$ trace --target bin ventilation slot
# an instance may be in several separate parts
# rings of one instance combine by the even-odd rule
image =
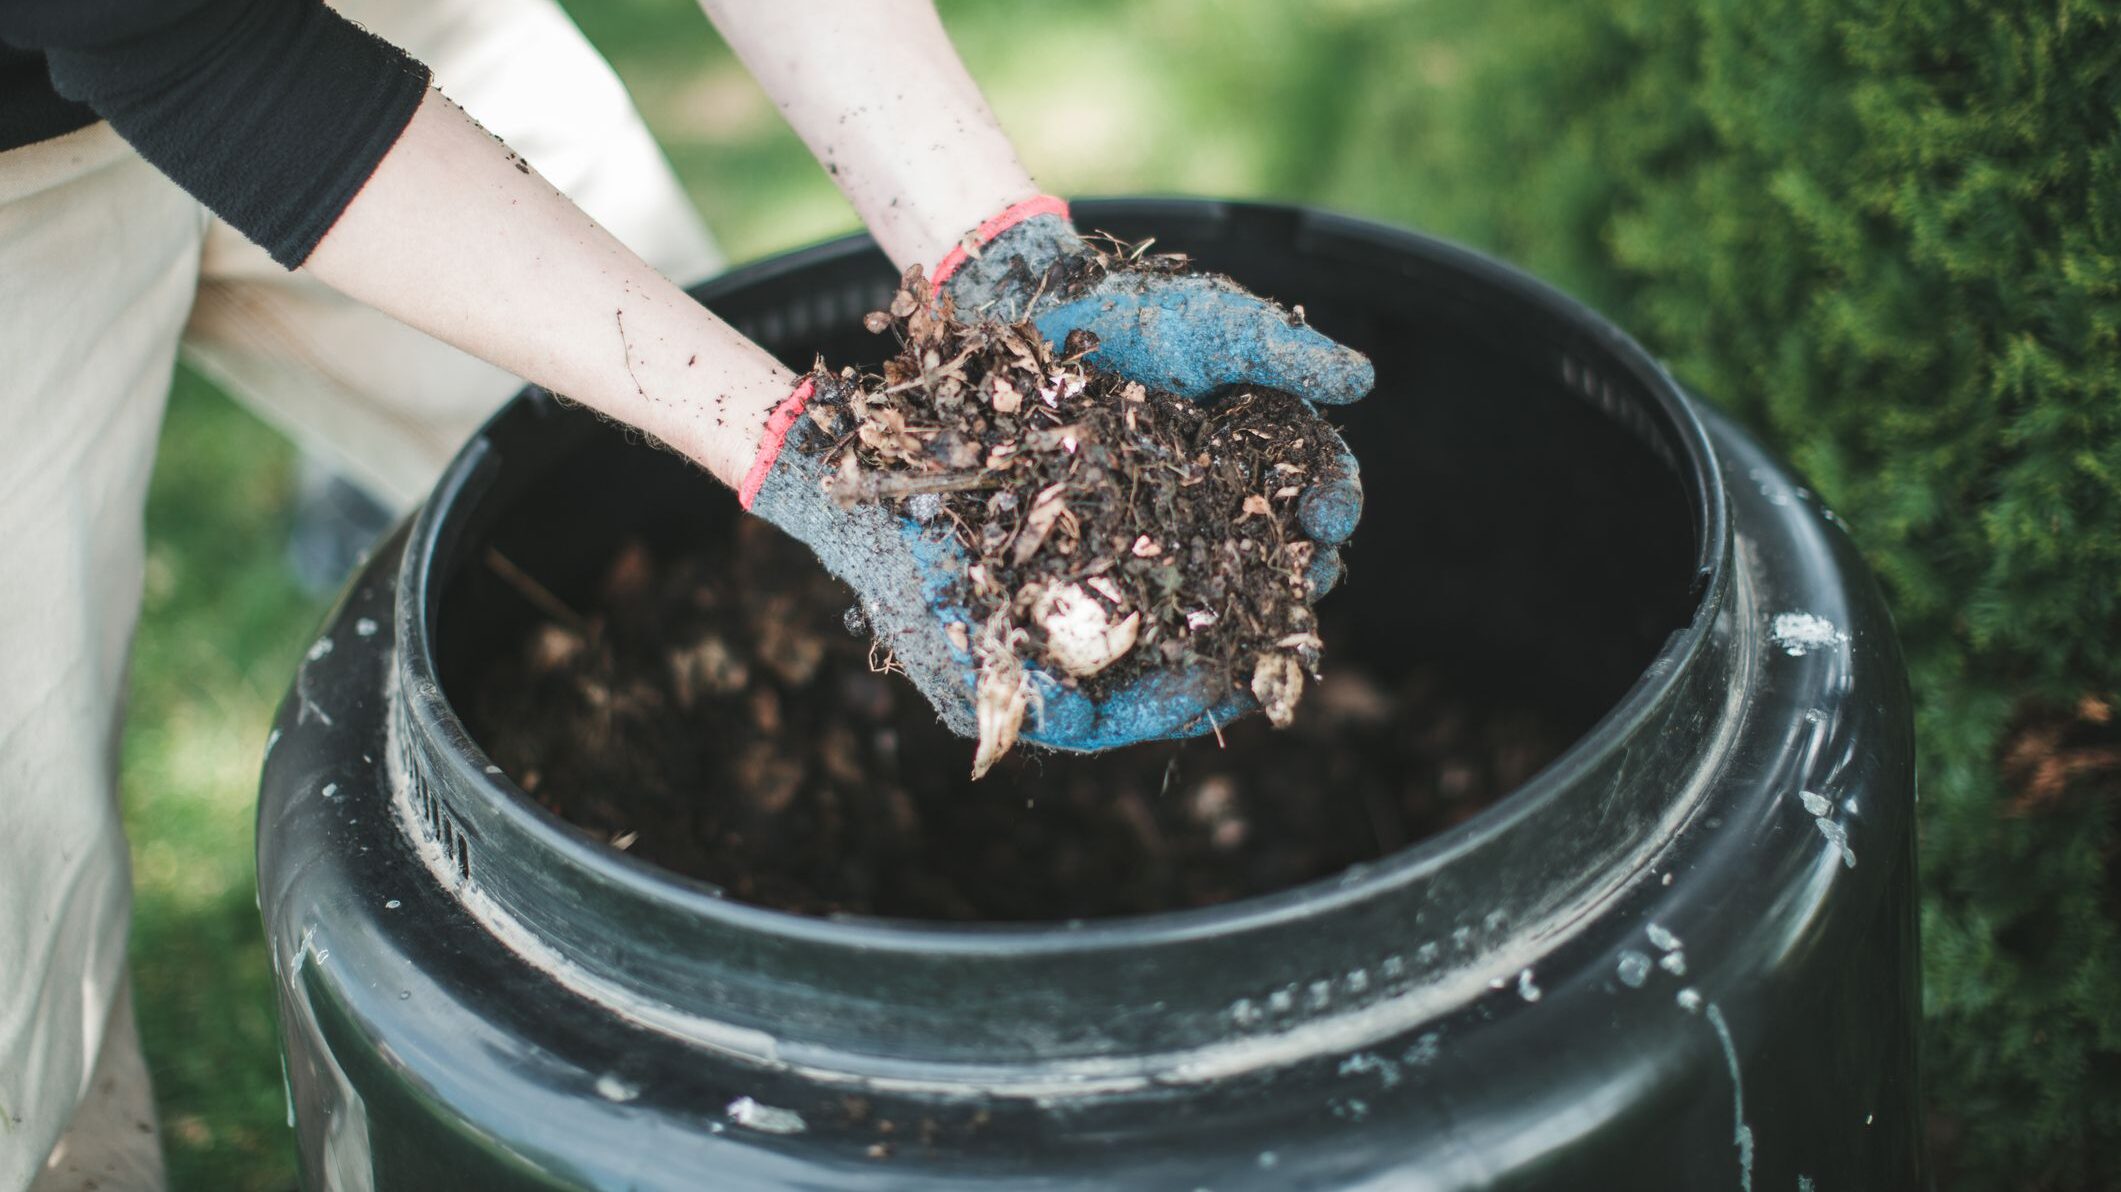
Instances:
[[[747,337],[771,348],[792,348],[857,324],[863,315],[888,306],[894,291],[892,283],[880,282],[867,286],[849,286],[836,291],[828,290],[810,293],[799,299],[736,322],[735,327]]]
[[[1565,386],[1626,430],[1673,472],[1683,470],[1665,431],[1648,412],[1649,404],[1631,382],[1625,379],[1617,383],[1604,372],[1585,361],[1564,353],[1560,361],[1560,378]]]
[[[454,867],[459,883],[468,882],[470,868],[469,837],[452,813],[435,792],[427,779],[425,767],[420,764],[416,752],[403,746],[404,736],[400,733],[402,770],[409,778],[411,803],[421,830]]]

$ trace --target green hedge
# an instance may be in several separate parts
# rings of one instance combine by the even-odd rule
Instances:
[[[2121,677],[2121,9],[2109,4],[1977,4],[1943,0],[1636,0],[1598,5],[1534,0],[1438,0],[1417,10],[1341,9],[1342,47],[1374,78],[1380,55],[1399,55],[1406,85],[1317,100],[1346,104],[1327,196],[1471,239],[1573,287],[1635,331],[1689,383],[1764,430],[1851,525],[1884,581],[1911,661],[1919,711],[1926,1073],[1933,1144],[1948,1184],[1968,1188],[2106,1187],[2121,1170],[2121,848],[2121,725],[2110,719]]]

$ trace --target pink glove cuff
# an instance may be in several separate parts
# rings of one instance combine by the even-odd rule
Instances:
[[[814,391],[813,381],[806,375],[783,401],[776,406],[767,419],[755,459],[738,490],[740,506],[748,512],[784,446],[787,435],[803,412]]]
[[[1040,195],[1013,205],[982,223],[946,254],[936,266],[930,277],[931,284],[939,289],[971,256],[966,241],[974,248],[986,245],[1002,233],[1027,219],[1050,214],[1069,219],[1069,206],[1064,199],[1049,195]]]

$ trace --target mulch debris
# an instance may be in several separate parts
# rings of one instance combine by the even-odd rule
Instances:
[[[917,266],[907,272],[888,309],[866,317],[871,332],[895,334],[900,348],[875,374],[818,372],[808,415],[830,440],[831,490],[843,502],[884,501],[923,523],[947,520],[969,560],[958,596],[972,616],[947,630],[978,661],[976,778],[1009,751],[1036,695],[1022,664],[1032,662],[1096,696],[1150,670],[1177,668],[1214,675],[1226,689],[1251,691],[1275,726],[1291,724],[1308,676],[1318,676],[1322,651],[1306,571],[1317,549],[1297,524],[1298,497],[1332,456],[1327,426],[1306,403],[1284,392],[1241,388],[1201,404],[1104,373],[1085,362],[1099,341],[1082,329],[1053,346],[1030,322],[958,321],[946,297],[938,301]],[[1166,257],[1140,262],[1113,257],[1099,268],[1173,268]]]

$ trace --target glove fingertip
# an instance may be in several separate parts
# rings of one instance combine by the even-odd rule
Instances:
[[[1369,358],[1361,352],[1336,343],[1331,348],[1319,371],[1317,378],[1304,394],[1318,404],[1335,405],[1349,404],[1367,395],[1375,385],[1375,368]]]
[[[1360,519],[1363,506],[1363,493],[1359,478],[1351,472],[1343,472],[1312,485],[1302,496],[1298,508],[1298,521],[1307,536],[1322,546],[1339,546],[1351,537]]]
[[[1330,548],[1319,551],[1307,569],[1305,574],[1312,587],[1311,596],[1313,600],[1321,597],[1338,585],[1344,575],[1344,566],[1339,550]]]
[[[1366,355],[1333,340],[1309,325],[1276,318],[1252,348],[1256,355],[1247,371],[1252,382],[1290,392],[1316,404],[1342,405],[1357,401],[1371,390],[1375,379],[1374,367]]]

